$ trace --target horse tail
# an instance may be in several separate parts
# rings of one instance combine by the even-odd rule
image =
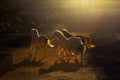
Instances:
[[[95,48],[95,45],[93,44],[88,44],[88,48],[90,49]]]
[[[53,45],[52,45],[50,40],[48,38],[47,43],[48,45],[53,48],[55,46]]]

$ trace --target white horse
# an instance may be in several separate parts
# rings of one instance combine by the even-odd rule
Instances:
[[[58,53],[59,58],[60,57],[60,53],[62,50],[72,52],[70,53],[74,53],[75,59],[77,59],[77,54],[78,56],[81,52],[81,64],[83,60],[82,57],[83,59],[83,52],[84,54],[86,50],[86,46],[84,46],[84,44],[82,42],[81,38],[75,37],[74,36],[69,38],[65,37],[63,33],[61,31],[57,30],[55,31],[54,32],[54,33],[52,37],[53,38],[57,38],[58,40],[59,45],[61,48],[61,49]]]
[[[47,36],[45,35],[40,35],[37,29],[33,28],[31,29],[32,35],[32,37],[30,50],[31,54],[30,55],[35,57],[36,58],[39,53],[40,48],[41,49],[44,49],[44,54],[42,60],[45,56],[46,50],[47,49],[47,45],[50,45],[48,46],[53,47],[53,45],[51,45],[49,40]]]

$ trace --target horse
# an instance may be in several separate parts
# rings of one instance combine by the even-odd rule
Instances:
[[[86,44],[87,49],[90,49],[96,47],[94,45],[90,43],[90,37],[89,36],[79,35],[74,35],[71,33],[66,29],[62,29],[62,33],[68,38],[75,36],[76,37],[80,37],[82,41],[84,44],[85,46]]]
[[[78,56],[81,52],[81,64],[83,60],[82,57],[83,59],[83,53],[85,53],[86,49],[86,47],[83,43],[81,39],[82,38],[71,36],[73,37],[68,38],[65,36],[64,35],[61,31],[57,30],[55,30],[53,34],[52,38],[56,38],[58,41],[59,45],[61,49],[58,53],[58,56],[61,57],[60,54],[62,50],[71,52],[72,54],[73,52],[75,57],[74,60],[78,59],[77,58],[77,54]]]
[[[44,54],[42,59],[45,57],[46,51],[48,44],[51,48],[52,47],[54,46],[52,45],[51,44],[48,37],[45,35],[40,35],[37,29],[33,28],[31,30],[32,34],[32,38],[31,43],[32,41],[30,49],[31,54],[30,55],[35,57],[36,58],[39,53],[40,48],[41,49],[44,49],[44,53],[43,51]]]

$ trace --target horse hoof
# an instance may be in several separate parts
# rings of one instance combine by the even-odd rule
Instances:
[[[71,60],[70,59],[69,63],[75,63],[75,61]]]
[[[75,60],[75,64],[81,63],[77,60]]]
[[[59,64],[63,61],[60,60],[55,61],[56,64]]]
[[[69,61],[67,60],[63,61],[67,63]]]

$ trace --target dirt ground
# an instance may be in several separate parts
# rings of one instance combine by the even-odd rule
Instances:
[[[47,50],[45,59],[41,61],[41,57],[43,53],[40,53],[44,51],[41,50],[40,52],[36,59],[32,57],[29,57],[30,52],[29,49],[30,48],[16,48],[18,49],[14,49],[14,51],[10,53],[13,55],[13,70],[10,71],[0,78],[0,80],[105,80],[106,78],[105,74],[104,76],[104,71],[99,67],[93,68],[92,65],[87,62],[87,58],[88,58],[91,56],[86,54],[85,56],[86,56],[84,60],[85,65],[82,68],[81,64],[75,63],[70,63],[66,62],[56,63],[57,58],[58,60],[57,53],[57,49],[52,48],[48,48]]]
[[[119,60],[120,54],[119,46],[120,48],[120,35],[118,34],[114,34],[110,33],[112,34],[101,35],[101,34],[97,36],[95,40],[91,41],[95,44],[95,48],[91,49],[93,50],[88,50],[84,55],[84,66],[81,66],[81,64],[75,63],[71,63],[65,62],[57,63],[58,57],[57,55],[58,51],[56,48],[52,48],[48,47],[47,49],[46,56],[42,61],[41,59],[43,56],[43,49],[39,50],[40,54],[36,57],[38,58],[30,57],[30,48],[29,35],[27,39],[26,40],[26,35],[22,36],[15,37],[17,34],[15,36],[11,35],[5,37],[1,37],[0,41],[0,80],[120,80],[119,73],[120,75],[120,58]],[[24,43],[25,46],[19,44]],[[5,46],[1,46],[3,44],[5,44]],[[9,46],[10,44],[10,47],[5,47],[8,46]],[[26,43],[27,41],[27,45],[25,45]],[[15,47],[11,47],[12,45]],[[14,41],[14,45],[13,43]]]

